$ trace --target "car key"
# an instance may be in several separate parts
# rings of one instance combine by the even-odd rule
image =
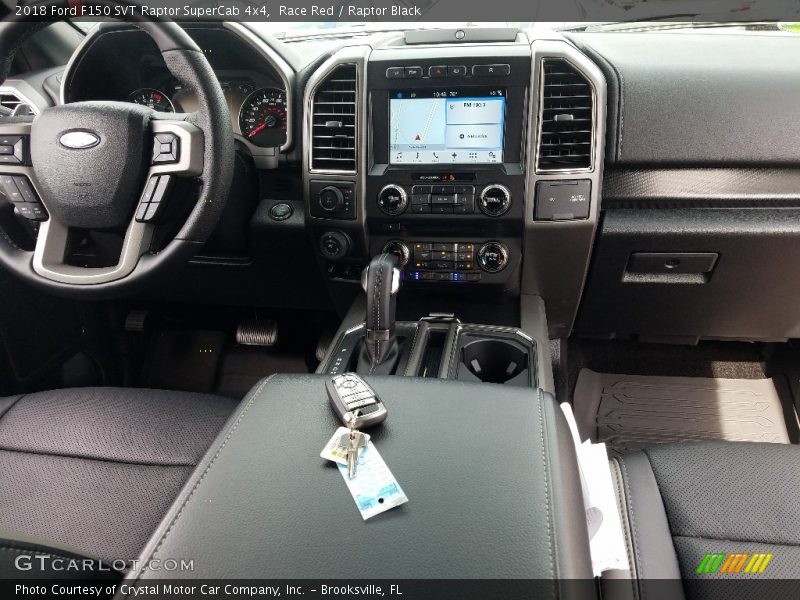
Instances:
[[[366,445],[366,438],[363,433],[352,428],[349,433],[342,436],[339,444],[346,443],[346,453],[348,476],[351,479],[355,477],[359,457],[361,449]]]
[[[346,373],[334,377],[326,382],[326,390],[333,408],[344,425],[353,429],[359,429],[379,423],[386,419],[388,413],[385,406],[372,389],[361,377],[353,373]]]

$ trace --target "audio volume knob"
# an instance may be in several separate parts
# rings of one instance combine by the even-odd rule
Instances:
[[[405,266],[410,259],[411,253],[409,248],[403,241],[397,240],[393,240],[386,243],[382,248],[383,253],[394,254],[398,259],[398,266],[401,268]]]
[[[505,269],[509,262],[509,252],[507,247],[500,242],[495,241],[491,241],[482,245],[478,252],[477,257],[478,263],[481,269],[490,273],[496,273]]]
[[[328,231],[321,236],[319,246],[321,254],[329,260],[335,261],[345,257],[349,254],[352,244],[348,235],[340,231]]]
[[[342,191],[338,188],[334,186],[326,186],[318,193],[318,204],[324,211],[332,213],[340,211],[344,205],[344,197]]]
[[[383,187],[378,194],[378,205],[381,210],[388,215],[395,216],[404,212],[408,205],[408,197],[406,192],[401,186],[394,184],[390,184]]]
[[[503,216],[511,207],[511,194],[507,187],[500,184],[490,184],[483,189],[478,200],[478,206],[481,211],[488,216],[495,217]]]

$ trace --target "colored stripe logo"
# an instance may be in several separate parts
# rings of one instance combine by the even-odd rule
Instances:
[[[696,570],[696,574],[747,574],[752,575],[763,574],[773,557],[773,553],[706,553]]]

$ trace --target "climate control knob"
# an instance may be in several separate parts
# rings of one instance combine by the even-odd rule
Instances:
[[[500,184],[490,184],[483,189],[478,200],[478,207],[481,212],[491,217],[499,217],[506,213],[511,207],[511,194],[507,187]]]
[[[509,262],[509,251],[507,247],[500,242],[494,241],[490,241],[481,246],[477,254],[477,260],[481,269],[489,273],[496,273],[505,269]]]
[[[385,253],[394,254],[398,259],[398,266],[401,268],[405,266],[408,262],[410,260],[411,252],[408,246],[403,241],[397,240],[393,240],[386,243],[383,247],[382,251]]]
[[[396,216],[404,212],[408,205],[408,197],[406,192],[401,186],[394,184],[390,184],[383,187],[378,194],[378,206],[383,212],[391,216]]]
[[[332,213],[340,211],[344,205],[344,197],[342,191],[338,188],[334,186],[326,186],[318,193],[318,203],[321,209],[327,212]]]
[[[339,231],[328,231],[323,234],[320,239],[319,246],[321,254],[328,260],[335,261],[345,257],[349,254],[352,245],[349,236],[343,232]]]

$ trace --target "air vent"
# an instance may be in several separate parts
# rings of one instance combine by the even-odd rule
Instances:
[[[542,98],[540,110],[540,130],[537,169],[541,171],[564,171],[590,168],[592,163],[593,100],[593,90],[587,79],[565,59],[543,59],[543,71]]]
[[[35,111],[20,97],[12,92],[5,90],[0,91],[0,115],[8,116],[16,113],[24,115],[30,114],[34,114]]]
[[[311,166],[313,170],[333,172],[356,172],[356,65],[341,65],[332,71],[322,83],[317,87],[313,101],[312,115]]]

